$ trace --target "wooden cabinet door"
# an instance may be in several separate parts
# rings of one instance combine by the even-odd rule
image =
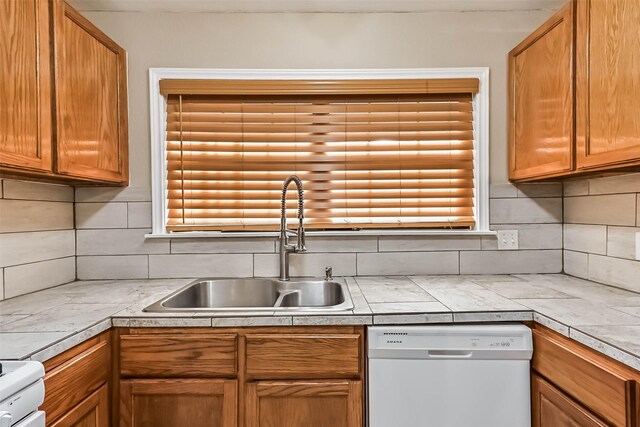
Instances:
[[[71,410],[62,417],[49,426],[51,427],[109,427],[109,399],[108,386],[105,384]]]
[[[362,385],[361,381],[340,380],[330,381],[263,381],[246,384],[246,402],[245,423],[246,427],[363,427],[363,410]]]
[[[49,7],[48,0],[2,0],[0,4],[0,104],[0,167],[7,166],[24,170],[51,171],[52,122],[49,19]]]
[[[126,52],[118,45],[62,0],[54,0],[54,28],[56,107],[56,172],[85,179],[126,184],[128,180],[127,82],[126,69]]]
[[[574,137],[573,114],[573,7],[571,3],[557,13],[548,21],[509,53],[509,175],[511,180],[518,180],[557,175],[573,170],[573,155]]]
[[[640,19],[640,0],[578,0],[576,16],[576,122],[577,164],[578,169],[600,168],[617,164],[640,163],[640,34],[638,30]]]
[[[120,381],[120,427],[176,427],[180,426],[197,427],[235,427],[237,423],[237,380],[173,379],[134,379]]]
[[[604,427],[608,425],[589,412],[552,385],[539,376],[534,374],[532,377],[532,413],[533,427]]]

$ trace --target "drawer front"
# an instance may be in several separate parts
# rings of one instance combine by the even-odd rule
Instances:
[[[626,426],[627,406],[632,405],[629,392],[634,384],[632,378],[626,376],[624,370],[613,362],[581,346],[562,337],[550,336],[534,329],[533,333],[534,345],[534,352],[532,362],[532,368],[597,415],[606,421],[616,426]]]
[[[309,378],[351,378],[359,376],[361,363],[360,335],[353,334],[326,335],[322,334],[251,334],[246,336],[246,374],[253,378],[271,379],[290,378],[296,379]]]
[[[102,385],[107,382],[111,363],[111,348],[108,341],[102,341],[45,374],[45,400],[41,408],[46,412],[47,422],[51,423],[74,407]]]
[[[208,334],[175,334],[173,335],[121,335],[120,340],[120,374],[125,377],[153,377],[158,378],[181,377],[231,377],[236,375],[236,362],[237,334],[222,334],[218,335]]]

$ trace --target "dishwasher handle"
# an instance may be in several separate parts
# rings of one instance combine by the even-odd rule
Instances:
[[[433,359],[442,358],[453,358],[460,359],[471,358],[473,352],[469,350],[443,350],[427,350],[428,357]]]

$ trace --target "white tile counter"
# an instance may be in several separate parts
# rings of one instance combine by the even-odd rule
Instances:
[[[560,274],[534,274],[526,275],[374,276],[345,278],[354,303],[354,309],[342,312],[303,314],[265,312],[257,313],[228,312],[170,313],[146,313],[142,311],[145,307],[189,283],[192,279],[80,281],[0,302],[0,359],[25,359],[46,360],[111,327],[228,327],[251,326],[404,324],[452,323],[459,322],[507,322],[536,321],[636,369],[640,369],[640,294]]]

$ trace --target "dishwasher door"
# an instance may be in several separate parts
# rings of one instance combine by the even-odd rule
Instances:
[[[368,411],[370,427],[526,427],[531,425],[530,377],[529,362],[532,354],[531,331],[523,325],[501,325],[495,326],[369,327]]]

